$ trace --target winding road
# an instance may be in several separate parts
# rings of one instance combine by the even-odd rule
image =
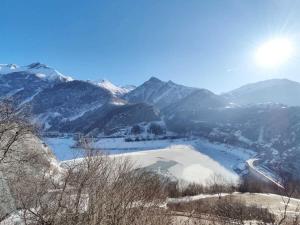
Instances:
[[[260,171],[256,164],[258,161],[258,159],[257,158],[253,158],[246,161],[246,164],[250,172],[251,172],[257,176],[265,180],[274,184],[278,187],[282,189],[284,189],[284,187],[280,183],[270,176],[262,171],[261,169]]]

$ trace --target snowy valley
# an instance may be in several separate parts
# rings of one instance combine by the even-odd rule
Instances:
[[[224,185],[240,186],[238,191],[242,190],[241,181],[249,179],[267,186],[282,189],[284,184],[281,173],[299,180],[300,150],[300,107],[296,101],[285,101],[288,97],[282,98],[261,90],[277,88],[284,93],[287,88],[293,93],[300,91],[300,86],[295,82],[283,80],[266,81],[241,88],[226,94],[218,95],[206,89],[182,86],[171,81],[165,82],[153,77],[137,87],[129,86],[125,87],[117,86],[106,80],[99,81],[77,80],[63,74],[52,68],[40,63],[34,63],[27,66],[8,65],[0,64],[0,96],[3,102],[12,103],[16,110],[16,115],[26,117],[29,123],[39,129],[40,137],[34,147],[43,146],[43,150],[39,158],[47,163],[38,167],[50,172],[45,175],[57,183],[69,168],[83,166],[86,160],[87,147],[83,141],[88,141],[91,154],[103,154],[113,161],[131,160],[133,171],[147,171],[168,179],[171,183],[175,182],[182,189],[198,184],[201,188],[210,186],[212,180],[220,182]],[[10,184],[3,181],[0,185],[6,192]],[[207,191],[209,199],[217,193]],[[255,97],[250,101],[247,96]],[[29,148],[28,152],[37,152]],[[8,200],[15,194],[14,190]],[[4,174],[0,175],[6,177],[11,175]],[[29,167],[29,171],[37,169]],[[290,163],[286,164],[287,159]]]

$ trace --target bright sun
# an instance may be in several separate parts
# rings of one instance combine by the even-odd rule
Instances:
[[[257,48],[255,56],[255,59],[258,65],[269,68],[273,68],[278,66],[286,62],[292,55],[293,50],[293,46],[290,40],[286,38],[277,38],[269,41],[263,44]]]

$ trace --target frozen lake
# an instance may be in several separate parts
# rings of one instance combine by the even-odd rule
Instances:
[[[50,147],[54,153],[58,160],[63,161],[82,157],[84,154],[82,149],[77,148],[73,148],[75,141],[70,137],[57,137],[55,138],[44,138],[45,143],[50,146]],[[95,143],[96,147],[102,151],[108,154],[117,154],[133,152],[145,150],[149,149],[149,147],[158,147],[153,140],[152,144],[150,143],[146,143],[149,145],[148,148],[142,147],[142,143],[137,144],[125,142],[122,138],[105,138]],[[160,145],[161,147],[161,142]]]
[[[162,140],[152,141],[130,142],[125,142],[123,138],[104,138],[94,143],[94,146],[115,157],[124,156],[129,158],[136,163],[137,167],[143,167],[183,180],[190,182],[195,182],[204,183],[208,178],[214,174],[219,174],[231,181],[237,181],[239,176],[239,171],[243,170],[245,166],[245,161],[253,157],[254,153],[246,149],[236,148],[219,144],[210,143],[204,140],[185,140],[181,139],[175,140]],[[71,147],[74,143],[73,138],[47,138],[45,141],[53,150],[58,159],[62,161],[79,158],[83,156],[83,152],[79,149],[75,149]]]

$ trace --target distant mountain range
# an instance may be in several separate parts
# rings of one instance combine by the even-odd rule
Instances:
[[[152,123],[157,123],[168,131],[182,135],[194,135],[203,137],[212,141],[255,149],[270,167],[276,167],[285,160],[292,158],[290,165],[284,165],[287,171],[300,170],[300,83],[284,79],[274,79],[246,85],[242,87],[224,94],[218,95],[206,89],[188,87],[176,84],[171,81],[165,82],[153,77],[139,86],[118,87],[105,79],[99,82],[76,80],[59,72],[52,68],[40,63],[34,63],[27,66],[19,66],[12,64],[0,65],[0,98],[5,99],[11,99],[18,108],[20,113],[30,113],[32,120],[41,126],[45,132],[79,133],[95,135],[124,135],[130,133],[133,126],[140,125],[147,126]]]
[[[46,131],[51,131],[66,130],[63,126],[64,123],[68,127],[71,122],[78,120],[86,114],[92,115],[91,111],[96,111],[110,109],[110,113],[114,113],[113,109],[118,108],[126,107],[127,101],[119,97],[131,91],[133,86],[123,87],[118,87],[106,80],[98,82],[75,80],[68,76],[64,76],[56,70],[43,64],[38,63],[34,63],[27,66],[20,67],[12,64],[6,65],[0,65],[0,98],[11,99],[21,112],[29,112],[32,116],[32,120],[38,124]],[[140,105],[146,109],[151,110],[148,106]],[[155,115],[154,110],[152,115]],[[104,115],[99,115],[100,118]],[[70,131],[75,130],[70,128]]]
[[[262,81],[257,83],[249,84],[237,89],[221,95],[217,95],[210,91],[202,88],[194,88],[176,84],[171,81],[165,82],[153,77],[138,87],[133,86],[121,87],[114,85],[109,80],[93,81],[76,80],[68,76],[64,75],[52,68],[40,63],[33,63],[27,66],[18,66],[14,64],[0,64],[0,98],[10,98],[21,111],[27,111],[31,113],[34,121],[38,123],[46,130],[63,130],[67,132],[68,128],[62,127],[66,124],[73,131],[71,124],[75,124],[83,120],[88,120],[88,116],[93,118],[90,123],[104,116],[108,111],[113,114],[114,110],[119,111],[123,108],[134,110],[133,105],[137,104],[152,112],[149,118],[159,118],[170,119],[179,114],[183,116],[192,113],[194,118],[199,112],[203,113],[208,110],[240,109],[253,105],[280,104],[288,106],[300,106],[300,83],[284,79],[277,79]],[[100,128],[97,128],[98,132],[102,132]],[[148,122],[151,120],[144,118]]]
[[[250,84],[245,85],[237,89],[222,95],[231,101],[238,104],[247,104],[270,103],[279,103],[284,104],[290,106],[300,106],[300,83],[293,81],[285,79],[271,79],[273,80],[268,80]]]

